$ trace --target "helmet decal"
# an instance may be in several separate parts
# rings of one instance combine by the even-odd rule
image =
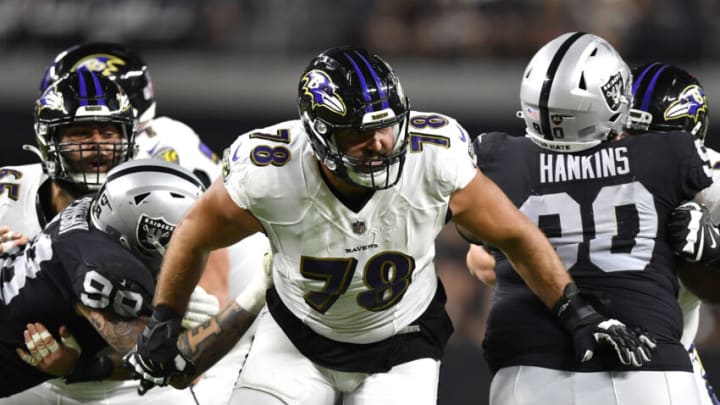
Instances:
[[[581,32],[577,32],[572,35],[562,43],[548,66],[540,94],[540,98],[538,102],[541,118],[541,132],[547,140],[552,140],[550,121],[550,114],[548,106],[548,102],[555,77],[560,64],[563,60],[569,49],[578,39],[586,34]]]
[[[646,90],[642,100],[643,100],[640,109],[647,111],[658,80],[662,72],[666,69],[667,64],[656,71],[649,83]],[[640,84],[644,76],[652,66],[649,66],[636,81],[636,85]],[[636,87],[633,90],[633,95],[635,95]]]
[[[631,73],[628,66],[613,47],[604,39],[593,34],[570,32],[561,35],[547,43],[534,54],[524,71],[520,92],[521,111],[516,115],[525,120],[526,135],[542,148],[560,151],[577,151],[591,148],[600,143],[611,139],[621,131],[627,117],[631,99],[630,92]]]
[[[624,85],[621,73],[617,72],[609,78],[609,79],[601,88],[605,101],[609,109],[613,111],[617,111],[623,103],[623,91]]]
[[[107,174],[106,179],[99,193],[94,197],[91,215],[93,227],[107,233],[130,250],[155,274],[159,271],[163,257],[174,230],[192,204],[198,199],[204,190],[201,180],[191,172],[176,164],[166,162],[156,159],[147,158],[128,161],[115,167]]]
[[[302,88],[304,94],[310,96],[312,109],[323,107],[339,115],[344,116],[347,112],[345,104],[341,97],[336,92],[338,86],[334,83],[326,73],[320,70],[315,69],[306,73],[301,79],[303,83]]]
[[[81,106],[88,106],[88,98],[91,97],[97,101],[97,105],[105,105],[105,96],[100,83],[96,74],[89,72],[89,75],[92,80],[92,83],[94,87],[94,91],[88,91],[88,84],[86,81],[86,75],[82,74],[78,74],[79,87],[79,92],[80,99],[79,101]],[[120,97],[117,101],[121,101]],[[118,94],[123,94],[119,92]]]
[[[88,42],[71,47],[61,52],[47,68],[40,86],[41,93],[53,83],[70,72],[91,72],[115,82],[122,87],[130,100],[131,105],[137,112],[137,117],[139,124],[144,125],[155,116],[155,102],[152,81],[146,64],[138,54],[120,44],[97,42]]]
[[[118,92],[116,95],[116,98],[118,102],[119,108],[118,106],[118,111],[122,112],[126,112],[131,110],[132,108],[131,102],[130,102],[129,98],[126,93],[122,92]]]
[[[378,92],[376,97],[382,100],[382,104],[381,109],[385,109],[389,107],[389,104],[387,100],[386,92],[376,71],[372,67],[368,60],[365,58],[359,52],[355,51],[353,52],[360,58],[372,77]],[[364,101],[368,103],[372,102],[372,97],[370,93],[370,88],[360,67],[349,52],[344,54],[353,67],[360,81]],[[366,108],[366,112],[370,112],[373,111],[373,104],[369,104]]]
[[[167,222],[163,217],[152,218],[142,213],[136,229],[139,247],[149,252],[153,252],[158,250],[158,247],[165,249],[176,226]]]
[[[700,113],[707,111],[707,104],[705,95],[703,89],[694,83],[693,85],[688,86],[679,94],[678,99],[668,106],[664,113],[664,119],[669,120],[678,119],[684,117],[691,117],[696,123]]]
[[[106,77],[110,77],[119,72],[121,66],[127,65],[125,61],[117,56],[108,54],[91,54],[77,61],[70,70],[85,70],[97,72]]]
[[[170,147],[165,147],[153,152],[152,157],[160,159],[169,162],[179,164],[179,157],[177,152],[174,148]]]
[[[685,70],[673,65],[654,62],[632,68],[635,79],[633,86],[633,102],[630,116],[627,122],[627,130],[635,133],[651,131],[655,132],[684,131],[691,133],[697,139],[704,142],[707,133],[709,113],[709,105],[706,93],[696,77]]]
[[[52,90],[48,90],[38,101],[39,105],[38,111],[45,109],[49,109],[59,111],[63,113],[63,114],[67,114],[68,112],[65,106],[63,95],[60,91],[58,91],[57,87],[53,87]]]

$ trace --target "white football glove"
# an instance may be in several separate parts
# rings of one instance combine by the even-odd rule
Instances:
[[[265,303],[265,297],[267,289],[271,288],[273,284],[272,275],[272,252],[269,250],[265,252],[263,267],[263,271],[257,274],[239,295],[235,299],[238,304],[245,310],[254,314],[258,313]]]
[[[720,233],[711,221],[707,207],[702,204],[690,201],[681,205],[674,210],[668,226],[672,247],[676,254],[691,262],[698,262],[709,263],[720,259]]]
[[[206,321],[216,314],[217,314],[220,308],[219,301],[215,296],[208,293],[200,286],[196,286],[191,295],[187,310],[182,319],[182,327],[188,329],[192,329]]]

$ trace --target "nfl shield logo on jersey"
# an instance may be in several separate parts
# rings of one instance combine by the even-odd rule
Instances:
[[[166,248],[171,235],[175,228],[175,225],[169,223],[162,218],[152,218],[143,214],[141,217],[137,227],[137,238],[142,248],[148,251],[156,251],[159,247]]]
[[[364,221],[359,220],[352,223],[352,229],[354,233],[359,234],[363,234],[366,230],[366,225]]]

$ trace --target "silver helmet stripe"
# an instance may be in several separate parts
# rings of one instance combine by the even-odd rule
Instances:
[[[173,174],[193,184],[203,190],[205,189],[204,185],[196,178],[189,175],[182,171],[169,167],[146,165],[139,165],[137,166],[132,166],[112,173],[107,177],[106,182],[108,182],[126,175],[138,172],[159,172]]]
[[[581,32],[577,32],[568,38],[558,49],[548,67],[545,80],[541,89],[539,102],[538,105],[540,112],[541,131],[546,140],[553,140],[550,124],[550,116],[548,107],[548,103],[554,79],[560,64],[570,47],[575,42],[581,37],[588,34]]]

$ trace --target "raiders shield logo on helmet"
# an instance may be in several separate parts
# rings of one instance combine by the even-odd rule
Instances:
[[[137,239],[141,248],[142,248],[149,252],[156,251],[160,248],[163,253],[169,242],[171,236],[176,226],[167,222],[162,217],[158,218],[152,218],[144,214],[143,214],[138,222],[137,231]]]
[[[617,111],[621,105],[622,101],[623,90],[623,86],[624,86],[621,74],[618,72],[610,77],[608,81],[602,86],[602,92],[606,103],[610,110]]]

